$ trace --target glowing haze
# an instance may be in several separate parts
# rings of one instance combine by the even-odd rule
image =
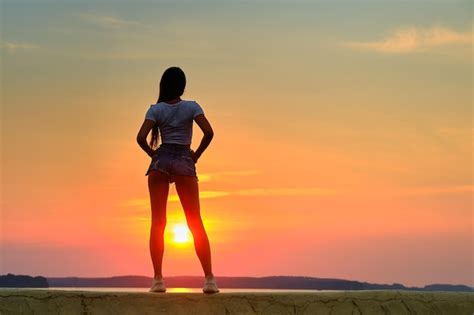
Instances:
[[[123,1],[1,1],[2,146],[1,272],[49,276],[76,276],[153,275],[148,246],[150,211],[145,173],[150,161],[134,140],[149,105],[157,101],[159,77],[168,66],[179,66],[186,72],[188,85],[182,98],[198,100],[215,130],[214,140],[197,165],[201,194],[201,211],[211,244],[213,269],[216,276],[302,275],[410,285],[445,283],[473,285],[472,140],[472,1],[428,2],[319,2],[191,3]],[[203,275],[174,185],[170,189],[163,275]],[[202,132],[195,126],[193,148],[197,146]]]

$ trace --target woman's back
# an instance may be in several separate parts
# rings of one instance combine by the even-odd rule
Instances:
[[[146,114],[145,119],[137,135],[137,141],[140,146],[151,158],[147,172],[151,209],[150,253],[152,257],[154,276],[150,292],[166,292],[162,274],[162,263],[164,247],[164,228],[166,224],[166,209],[170,184],[174,182],[190,229],[193,235],[196,251],[202,265],[205,276],[205,280],[203,288],[204,293],[219,293],[212,270],[209,240],[206,233],[200,213],[199,190],[197,173],[195,165],[214,137],[214,132],[201,107],[195,100],[181,100],[186,84],[186,78],[184,72],[178,67],[170,67],[163,73],[160,84],[159,102],[151,105]],[[192,132],[194,120],[204,133],[196,152],[191,149]],[[158,144],[159,130],[161,131],[161,144],[155,151],[154,147]],[[150,129],[152,133],[150,145],[146,142]],[[166,101],[172,102],[180,100],[175,104],[166,103]]]
[[[191,144],[193,125],[193,121],[196,116],[200,114],[204,114],[203,110],[197,102],[193,100],[181,100],[174,104],[169,104],[165,102],[161,102],[151,105],[146,114],[145,119],[149,119],[156,122],[160,130],[162,141],[162,143],[174,143],[187,145]]]

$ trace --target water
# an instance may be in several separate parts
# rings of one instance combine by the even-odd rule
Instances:
[[[27,289],[50,290],[56,290],[79,291],[84,291],[107,292],[148,292],[149,288],[125,287],[52,287],[48,288],[0,288],[1,289]],[[305,292],[309,293],[314,292],[337,292],[341,290],[316,290],[294,289],[267,289],[245,288],[219,288],[220,293],[238,293],[261,292],[266,293],[287,292]],[[203,293],[201,288],[167,288],[165,293]]]

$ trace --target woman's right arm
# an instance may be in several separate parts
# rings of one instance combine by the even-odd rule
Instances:
[[[214,132],[209,122],[205,116],[204,114],[198,114],[194,119],[200,128],[203,132],[203,137],[197,150],[193,152],[193,159],[196,163],[199,158],[209,145],[214,136]]]
[[[155,124],[155,121],[147,119],[145,119],[137,135],[136,140],[140,147],[151,157],[153,157],[155,150],[152,149],[147,142],[147,136],[152,128]]]

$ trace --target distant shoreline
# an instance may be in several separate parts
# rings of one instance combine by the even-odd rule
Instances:
[[[321,291],[368,290],[393,290],[416,291],[440,291],[463,292],[474,292],[474,288],[461,284],[457,285],[447,284],[432,284],[421,287],[407,287],[399,283],[387,284],[378,284],[351,280],[295,276],[238,277],[215,276],[220,288],[227,289],[245,289],[249,290],[253,289],[264,290],[317,290]],[[79,287],[86,288],[148,288],[153,278],[145,276],[134,276],[130,275],[126,276],[104,277],[91,278],[87,277],[33,277],[25,275],[20,275],[9,274],[0,276],[0,287],[5,288],[16,288],[20,287],[27,288],[75,288]],[[166,277],[165,275],[164,279],[168,288],[201,288],[203,284],[203,277],[199,276],[176,276]]]

